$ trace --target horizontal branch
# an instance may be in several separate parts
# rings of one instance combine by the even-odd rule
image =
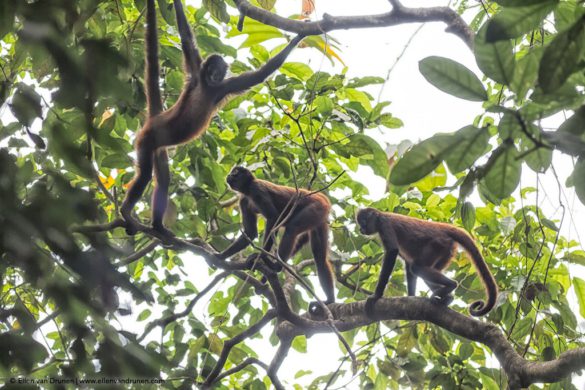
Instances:
[[[335,30],[346,29],[385,27],[409,23],[442,22],[447,25],[447,31],[454,34],[460,38],[471,48],[473,45],[474,33],[460,15],[448,7],[408,8],[396,1],[392,1],[393,7],[389,12],[373,15],[345,16],[333,16],[325,14],[322,20],[309,22],[285,18],[253,5],[248,0],[234,0],[242,16],[249,17],[262,23],[284,30],[304,35],[318,35]]]
[[[564,352],[556,359],[544,362],[533,362],[522,357],[508,341],[506,337],[496,325],[467,316],[440,305],[434,304],[430,299],[421,297],[398,297],[396,298],[383,298],[376,302],[374,313],[378,320],[406,320],[427,321],[469,340],[481,343],[490,348],[508,376],[509,388],[513,390],[523,388],[535,383],[554,383],[581,369],[585,369],[585,348],[580,348]],[[365,315],[365,301],[343,304],[330,304],[329,308],[335,319],[334,323],[337,329],[344,331],[350,330],[376,322]],[[311,326],[301,326],[288,322],[284,322],[279,325],[278,334],[293,337],[300,335],[310,336],[317,333],[329,333],[333,331],[324,321],[313,321]],[[304,317],[311,317],[308,313]]]

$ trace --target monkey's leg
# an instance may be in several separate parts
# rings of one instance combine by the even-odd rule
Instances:
[[[417,276],[412,272],[410,264],[406,262],[405,262],[407,286],[408,296],[414,296],[416,292]]]
[[[382,267],[377,285],[374,294],[370,296],[366,299],[365,310],[368,317],[374,318],[374,306],[377,300],[382,297],[386,286],[393,271],[398,253],[398,249],[394,249],[386,252],[383,259]]]
[[[173,236],[172,232],[165,228],[163,224],[163,219],[168,203],[168,192],[170,181],[170,176],[168,162],[168,155],[165,148],[161,148],[155,152],[154,167],[154,171],[156,180],[156,184],[153,192],[152,201],[152,227],[168,238]]]
[[[441,304],[449,304],[453,299],[451,293],[457,286],[457,282],[445,276],[442,272],[430,267],[425,267],[414,265],[411,266],[413,272],[418,276],[424,279],[430,285],[433,291],[431,299],[432,299]],[[433,284],[436,288],[432,288]]]
[[[132,235],[136,234],[137,228],[137,224],[131,214],[132,211],[138,201],[152,178],[153,162],[154,152],[152,148],[148,147],[143,145],[138,148],[137,163],[137,171],[134,179],[126,195],[126,197],[120,209],[121,214],[126,222],[126,230],[127,234]]]
[[[334,274],[331,264],[327,256],[329,245],[328,238],[329,229],[327,224],[322,224],[310,232],[310,241],[319,280],[322,288],[326,295],[327,299],[324,303],[329,304],[335,302],[335,298],[334,283],[335,283]]]

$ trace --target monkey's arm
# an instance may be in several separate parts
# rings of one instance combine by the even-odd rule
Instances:
[[[190,27],[187,21],[182,4],[182,0],[174,0],[174,5],[178,30],[179,32],[186,70],[194,80],[198,75],[202,61],[201,56],[195,45],[193,35]]]
[[[255,211],[254,211],[246,198],[242,198],[240,202],[241,219],[242,219],[243,228],[245,235],[241,234],[229,247],[217,255],[219,258],[224,259],[229,257],[243,250],[250,244],[249,240],[253,240],[258,236],[257,225],[257,216]]]
[[[222,84],[223,87],[219,99],[220,100],[228,94],[243,92],[253,86],[261,83],[280,67],[294,48],[305,36],[298,35],[292,39],[284,49],[260,68],[255,71],[247,72],[237,76],[225,80]]]

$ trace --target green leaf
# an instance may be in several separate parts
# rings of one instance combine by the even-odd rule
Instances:
[[[380,84],[384,83],[385,79],[381,77],[369,76],[365,76],[367,77],[353,78],[348,81],[347,87],[352,88],[356,88],[363,87],[369,85],[376,84]]]
[[[520,98],[524,98],[530,88],[533,88],[538,76],[538,70],[539,64],[543,51],[536,49],[531,49],[526,55],[516,62],[513,78],[510,87],[518,96]]]
[[[546,48],[540,62],[538,78],[540,86],[545,93],[551,92],[562,86],[570,75],[579,69],[580,66],[579,61],[585,49],[585,18],[581,18],[573,27],[566,31],[558,33]]]
[[[565,260],[571,263],[580,265],[585,266],[585,251],[581,250],[576,250],[574,251],[566,254],[563,258],[563,260]]]
[[[558,132],[564,132],[579,136],[585,133],[585,106],[581,106],[580,108],[576,110],[574,114],[564,122],[561,125],[558,129]]]
[[[487,76],[499,83],[505,85],[509,85],[513,79],[515,67],[515,62],[512,41],[500,41],[493,43],[488,43],[485,39],[486,29],[484,26],[478,33],[475,40],[474,52],[478,66],[484,73]]]
[[[30,126],[35,119],[42,116],[41,98],[40,95],[35,92],[33,88],[23,83],[19,83],[14,94],[10,107],[12,112],[19,122],[24,126]]]
[[[452,134],[438,134],[413,146],[398,162],[392,171],[390,177],[390,182],[395,185],[407,185],[415,182],[423,178],[437,167],[446,155],[460,139]]]
[[[580,309],[580,313],[583,318],[585,318],[585,280],[581,279],[577,277],[573,277],[573,285],[577,299]]]
[[[346,157],[354,156],[360,158],[360,162],[371,167],[376,175],[386,178],[389,170],[386,153],[381,147],[379,143],[372,138],[363,134],[356,134],[350,138],[350,142],[346,145],[345,151]]]
[[[459,135],[459,143],[454,146],[444,160],[452,173],[457,173],[469,168],[475,163],[477,159],[485,153],[489,143],[490,135],[487,128],[479,128],[472,126],[467,126],[457,131]]]
[[[307,65],[303,63],[297,62],[288,62],[283,65],[280,69],[281,73],[286,75],[297,79],[301,81],[307,81],[313,74],[312,69]]]
[[[476,217],[476,213],[474,205],[470,202],[467,201],[463,203],[461,210],[461,217],[463,224],[464,228],[468,231],[472,231],[475,224]]]
[[[16,10],[16,4],[15,0],[2,0],[0,3],[0,40],[9,32],[13,29],[14,22]]]
[[[447,58],[435,56],[431,56],[424,59],[419,62],[419,70],[429,82],[439,89],[456,97],[473,101],[484,101],[488,98],[486,90],[476,75],[463,65]]]
[[[547,2],[551,0],[495,0],[495,2],[504,7],[517,7],[533,5],[537,3]]]
[[[174,7],[172,3],[170,3],[166,0],[158,0],[158,6],[161,14],[166,23],[172,26],[176,26],[175,20],[175,16]]]
[[[574,171],[571,176],[574,184],[576,193],[582,204],[585,204],[585,159],[581,158],[575,165]]]
[[[230,46],[223,43],[219,38],[207,35],[203,35],[199,34],[197,37],[197,42],[201,49],[209,53],[219,53],[223,54],[228,55],[235,58],[237,54],[237,50]]]
[[[404,125],[401,119],[395,117],[388,113],[384,113],[378,118],[377,122],[381,125],[387,128],[394,129],[400,128]]]
[[[557,6],[559,0],[555,0],[522,7],[505,8],[488,22],[486,34],[486,42],[492,42],[514,38],[538,28],[543,19]]]
[[[504,151],[493,151],[498,154],[485,175],[483,180],[491,194],[500,199],[508,197],[517,187],[520,181],[521,169],[521,160],[517,159],[519,153],[513,145],[502,145]]]
[[[550,166],[552,162],[552,150],[547,148],[543,147],[534,148],[534,143],[523,136],[521,143],[520,148],[521,153],[528,153],[524,155],[524,160],[531,169],[536,172],[539,173],[545,172]]]
[[[264,9],[268,10],[268,11],[272,10],[276,2],[276,0],[258,0],[258,4]]]
[[[225,1],[213,0],[203,0],[203,4],[209,11],[212,16],[217,20],[223,23],[229,23],[230,19],[227,9]]]

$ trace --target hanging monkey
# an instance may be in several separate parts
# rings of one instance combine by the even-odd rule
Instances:
[[[278,248],[278,257],[285,262],[305,244],[310,241],[319,280],[327,298],[324,304],[329,304],[335,302],[334,283],[334,274],[328,255],[329,244],[328,242],[329,228],[327,220],[331,206],[330,202],[326,195],[321,193],[274,184],[264,180],[257,179],[248,169],[239,166],[233,168],[226,180],[231,189],[240,193],[240,209],[244,233],[237,238],[227,249],[217,255],[220,259],[225,259],[243,250],[258,236],[257,225],[257,215],[261,213],[266,219],[266,224],[264,236],[264,251],[270,251],[274,241],[272,231],[279,222],[279,217],[284,221],[282,225],[284,232]],[[273,264],[269,259],[263,258],[273,270],[278,271],[282,268],[280,264]]]
[[[451,293],[457,286],[457,282],[444,275],[443,270],[447,268],[451,261],[458,243],[468,253],[486,289],[487,297],[487,302],[479,301],[473,302],[469,308],[470,314],[474,316],[485,315],[494,307],[498,293],[497,284],[478,248],[471,237],[463,230],[449,224],[423,220],[398,214],[381,212],[372,208],[359,209],[356,220],[362,234],[369,235],[378,234],[385,249],[385,254],[379,279],[374,294],[369,297],[366,302],[366,312],[368,316],[373,317],[373,310],[375,302],[382,297],[384,291],[394,267],[397,255],[404,259],[405,263],[408,295],[414,296],[416,288],[416,278],[421,277],[432,290],[432,299],[438,303],[448,305],[453,299]]]
[[[147,121],[137,135],[135,145],[137,156],[137,170],[121,208],[121,213],[126,223],[127,234],[136,234],[137,224],[131,213],[152,178],[153,169],[156,180],[152,201],[152,226],[164,235],[173,235],[163,225],[163,217],[167,207],[170,178],[168,163],[167,147],[182,144],[200,136],[207,128],[213,116],[231,95],[241,93],[254,86],[261,83],[282,65],[295,46],[304,38],[300,35],[296,36],[282,51],[257,70],[244,73],[234,77],[225,78],[228,66],[221,56],[214,54],[203,60],[197,49],[180,0],[174,0],[174,5],[183,54],[186,79],[183,91],[175,104],[167,110],[163,111],[159,82],[158,45],[155,0],[147,0],[146,51],[146,62],[145,85],[148,110]]]

